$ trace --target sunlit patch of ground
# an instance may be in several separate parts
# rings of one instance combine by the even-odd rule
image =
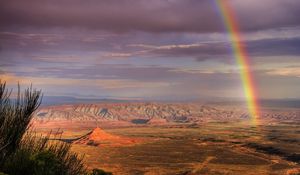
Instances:
[[[98,127],[92,131],[80,138],[73,141],[72,142],[73,144],[77,144],[95,146],[102,147],[107,146],[111,147],[116,146],[116,147],[121,146],[132,146],[138,144],[144,143],[144,139],[122,136],[111,134]]]
[[[298,174],[300,168],[297,156],[300,150],[299,132],[300,128],[292,126],[283,125],[271,126],[261,126],[259,132],[255,127],[237,124],[212,123],[194,128],[176,127],[147,127],[131,128],[111,129],[105,130],[112,134],[128,138],[143,138],[147,142],[130,146],[92,146],[76,144],[73,145],[73,150],[85,155],[86,164],[91,168],[101,168],[116,174],[168,174],[231,174],[276,174]],[[295,156],[293,161],[288,159],[291,154]],[[78,135],[75,131],[73,135]],[[68,137],[71,136],[69,132]]]

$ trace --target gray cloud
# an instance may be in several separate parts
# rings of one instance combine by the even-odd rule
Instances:
[[[230,43],[218,10],[213,0],[81,0],[0,0],[0,75],[15,80],[34,81],[51,93],[66,94],[70,93],[88,95],[83,93],[111,95],[131,97],[138,96],[171,97],[177,94],[180,98],[210,95],[223,96],[243,96],[237,66],[235,66]],[[270,97],[277,94],[281,97],[291,97],[298,94],[296,90],[299,86],[298,72],[300,51],[300,29],[300,0],[228,0],[235,12],[238,23],[243,32],[244,43],[254,64],[253,71],[264,96]],[[297,64],[296,68],[286,67]],[[83,86],[74,86],[74,82]],[[277,90],[269,90],[276,86]],[[102,87],[101,80],[105,83]],[[283,91],[289,91],[286,95]],[[237,93],[240,89],[242,94]]]
[[[36,28],[47,27],[74,27],[115,31],[123,32],[128,31],[165,32],[219,32],[224,30],[216,5],[213,0],[166,0],[168,1],[154,0],[150,1],[144,0],[42,0],[44,1],[36,0],[9,0],[11,1],[0,0],[0,24],[2,29],[16,27],[32,27]],[[230,3],[237,14],[239,24],[243,30],[257,30],[290,26],[296,26],[300,24],[300,13],[299,9],[300,5],[300,1],[296,0],[267,0],[263,2],[256,0],[231,0]]]
[[[300,38],[292,38],[288,39],[269,39],[254,41],[247,42],[246,45],[249,53],[254,56],[278,56],[283,55],[300,56],[300,48],[299,50],[300,42]]]
[[[93,80],[100,79],[117,79],[145,81],[169,81],[176,80],[188,77],[193,77],[198,76],[193,73],[173,71],[177,69],[168,67],[148,66],[137,67],[132,65],[126,64],[118,64],[114,65],[110,64],[98,64],[96,65],[90,65],[86,67],[54,67],[50,66],[44,67],[40,67],[36,66],[34,69],[26,70],[28,69],[23,70],[21,69],[17,71],[15,70],[11,72],[6,73],[13,73],[18,76],[40,77],[52,77],[57,78],[62,77],[72,79],[89,79]]]
[[[186,58],[194,58],[199,61],[211,60],[219,60],[225,62],[232,60],[233,53],[231,43],[227,42],[206,42],[202,43],[188,44],[166,45],[155,46],[153,45],[132,45],[135,47],[139,47],[145,50],[143,50],[134,54],[141,55],[151,55],[155,57]],[[300,38],[290,38],[288,39],[265,39],[249,41],[246,41],[243,43],[247,49],[248,54],[253,58],[255,57],[272,56],[300,56],[300,52],[299,48],[300,44]]]

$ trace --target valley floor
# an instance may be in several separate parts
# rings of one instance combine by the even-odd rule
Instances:
[[[118,174],[139,175],[139,174],[154,175],[159,174],[174,175],[210,174],[214,175],[219,174],[249,174],[272,174],[276,175],[289,174],[300,174],[300,124],[280,124],[265,126],[258,126],[254,127],[240,123],[221,123],[215,122],[202,125],[194,125],[154,126],[150,126],[104,129],[108,133],[129,138],[139,138],[145,141],[134,145],[126,146],[116,146],[112,143],[106,142],[102,143],[98,146],[93,146],[78,144],[73,144],[72,148],[74,151],[85,155],[85,161],[89,168],[98,168]],[[77,137],[91,131],[88,129],[83,130],[77,130],[67,131],[63,133],[63,138],[69,139]]]

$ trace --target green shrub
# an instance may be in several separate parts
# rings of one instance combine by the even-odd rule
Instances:
[[[27,132],[24,136],[20,144],[19,149],[15,153],[10,156],[4,164],[2,171],[11,175],[27,174],[34,175],[74,175],[87,174],[86,169],[83,163],[83,158],[74,153],[70,151],[71,145],[60,141],[49,140],[49,136],[44,137],[37,135],[33,132]]]
[[[93,169],[91,173],[89,174],[92,175],[112,175],[112,173],[110,172],[105,172],[104,170],[98,169]]]
[[[83,163],[83,159],[75,153],[70,152],[71,145],[63,142],[50,140],[49,136],[43,137],[37,135],[33,132],[28,131],[32,117],[32,115],[37,109],[41,103],[41,92],[32,89],[32,87],[28,88],[22,95],[20,92],[20,86],[18,89],[18,94],[16,100],[10,100],[11,92],[6,89],[6,84],[0,82],[0,171],[12,175],[86,175],[87,173],[86,169]]]
[[[23,136],[28,129],[32,116],[33,112],[37,110],[37,109],[41,103],[41,91],[36,90],[31,87],[25,90],[23,94],[20,93],[20,86],[18,86],[18,94],[16,100],[10,100],[11,91],[6,90],[6,83],[2,83],[0,80],[0,168],[8,157],[16,151],[19,147]]]
[[[59,174],[62,167],[60,161],[55,155],[54,153],[48,150],[47,151],[43,151],[35,154],[30,157],[30,159],[33,163],[34,167],[34,174],[43,174],[52,175]]]

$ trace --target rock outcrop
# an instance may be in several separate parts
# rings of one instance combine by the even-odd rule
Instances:
[[[108,133],[98,127],[86,135],[73,142],[75,144],[83,144],[93,146],[108,146],[106,145],[113,146],[128,146],[136,144],[141,142],[141,140],[136,138],[129,138],[115,135],[111,134]]]

